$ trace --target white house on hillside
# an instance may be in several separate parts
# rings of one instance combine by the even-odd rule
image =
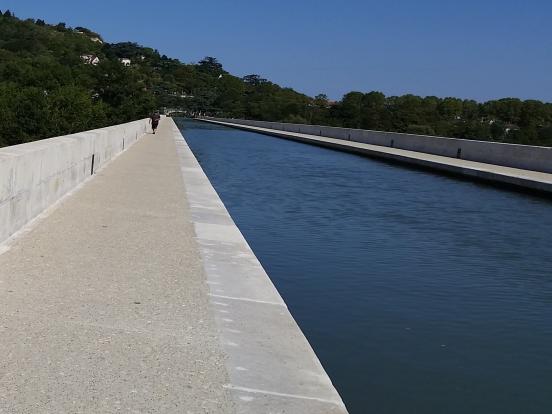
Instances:
[[[121,58],[120,61],[124,66],[130,66],[131,64],[131,60],[127,58]]]
[[[80,56],[80,57],[86,65],[87,64],[96,66],[97,65],[100,63],[100,59],[95,55],[89,54],[85,54]]]
[[[99,44],[103,44],[103,42],[101,38],[88,31],[86,31],[74,29],[75,33],[77,33],[83,35],[88,36],[91,41],[101,43]]]

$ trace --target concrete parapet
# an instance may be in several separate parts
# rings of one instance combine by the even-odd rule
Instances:
[[[224,386],[233,397],[237,413],[244,414],[272,413],[321,414],[346,414],[347,410],[319,360],[291,314],[282,298],[236,225],[178,129],[174,124],[173,133],[178,153],[190,211],[210,293],[209,293],[222,348],[226,355],[226,365],[230,382]]]
[[[389,147],[478,162],[547,173],[552,173],[552,148],[546,147],[524,145],[442,137],[389,132],[300,124],[220,118],[207,118],[223,122],[278,130],[341,139],[374,145]]]
[[[333,138],[323,134],[328,132],[323,129],[319,130],[317,135],[311,132],[317,132],[312,129],[307,129],[310,133],[292,132],[274,128],[265,128],[265,123],[257,121],[247,121],[249,124],[228,122],[211,119],[201,119],[206,122],[228,126],[296,141],[318,146],[349,152],[368,157],[377,158],[428,169],[437,170],[445,173],[468,177],[468,178],[525,190],[535,191],[548,195],[552,194],[552,173],[542,172],[468,160],[460,157],[437,155],[431,153],[402,149],[395,146],[388,146],[358,142],[353,139]],[[341,129],[340,134],[347,130]]]
[[[146,132],[147,122],[145,119],[124,124],[47,139],[9,147],[0,148],[0,243],[4,241],[82,182],[92,175],[117,155],[137,141]]]

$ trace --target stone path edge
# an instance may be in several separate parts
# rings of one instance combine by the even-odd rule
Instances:
[[[534,192],[546,196],[552,196],[552,174],[499,166],[477,162],[424,153],[350,141],[334,138],[291,132],[270,129],[199,118],[198,121],[210,123],[295,141],[304,143],[357,154],[373,158],[377,158],[387,161],[394,162],[453,175],[519,190]]]
[[[173,134],[198,245],[210,293],[210,301],[226,360],[230,381],[225,387],[232,395],[239,414],[256,414],[264,412],[291,413],[342,414],[347,413],[346,407],[311,346],[292,316],[280,295],[233,220],[189,147],[183,135],[172,119],[168,118],[172,125]]]

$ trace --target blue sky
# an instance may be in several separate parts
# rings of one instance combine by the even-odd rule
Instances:
[[[237,75],[256,73],[273,81],[311,95],[325,93],[335,100],[350,90],[366,91],[379,90],[388,95],[411,93],[422,95],[453,96],[483,100],[510,96],[552,101],[552,0],[466,0],[462,1],[436,0],[345,0],[341,1],[311,0],[218,0],[205,1],[167,0],[163,2],[136,0],[87,1],[47,0],[0,0],[0,10],[11,9],[20,18],[42,18],[50,23],[65,22],[70,26],[84,26],[100,32],[108,42],[134,41],[186,62],[197,61],[207,55],[217,57],[228,71]]]

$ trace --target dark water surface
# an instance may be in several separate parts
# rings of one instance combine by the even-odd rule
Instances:
[[[418,170],[405,168],[352,155],[248,132],[189,121],[178,120],[187,141],[218,193],[305,333],[351,413],[552,413],[552,200],[530,196]]]

